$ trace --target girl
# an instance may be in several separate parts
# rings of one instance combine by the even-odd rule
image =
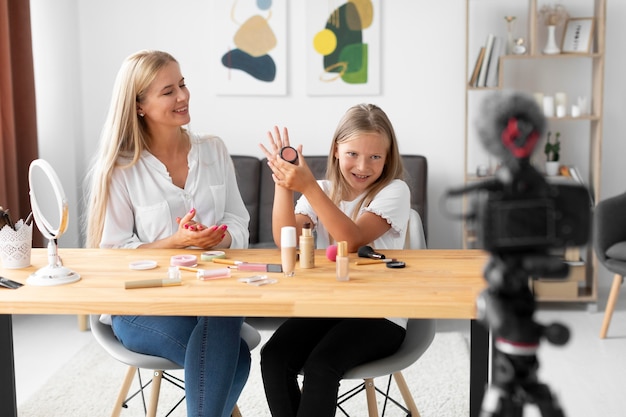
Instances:
[[[272,227],[275,243],[280,247],[280,231],[283,226],[296,226],[298,236],[305,222],[314,225],[317,237],[317,248],[324,248],[336,241],[347,241],[349,251],[354,252],[362,245],[371,245],[377,249],[403,249],[410,210],[410,190],[402,179],[403,168],[393,127],[386,114],[377,105],[363,104],[350,108],[339,123],[332,142],[328,158],[326,180],[316,181],[302,154],[302,145],[297,147],[298,160],[293,164],[280,158],[280,150],[290,143],[287,129],[268,131],[269,149],[260,145],[268,160],[275,184]],[[273,417],[331,417],[335,415],[339,382],[346,371],[360,364],[390,355],[398,349],[404,339],[407,320],[399,318],[375,319],[291,318],[281,325],[263,348],[261,355],[261,368],[267,400]],[[293,210],[293,191],[303,193]],[[304,375],[302,389],[298,386],[297,377],[301,370]]]

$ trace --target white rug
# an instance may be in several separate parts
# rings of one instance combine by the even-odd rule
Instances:
[[[36,393],[19,407],[18,413],[20,417],[108,417],[127,367],[109,356],[95,341],[87,345]],[[460,417],[469,415],[469,351],[467,341],[460,333],[437,333],[432,344],[420,360],[403,372],[422,417]],[[252,353],[252,371],[238,404],[243,417],[270,417],[262,386],[259,367],[259,346]],[[164,381],[161,388],[158,416],[165,416],[172,405],[180,399],[182,391]],[[367,417],[365,393],[361,393],[347,403],[344,408],[354,417]],[[121,417],[144,416],[140,398],[136,397],[129,404],[129,408],[122,411]],[[389,417],[406,417],[404,412],[392,404],[388,404],[385,415]],[[174,417],[185,417],[184,401],[170,416]],[[376,379],[376,385],[382,388],[386,386],[387,378]],[[402,402],[394,382],[392,382],[393,397]],[[270,331],[261,331],[263,344],[270,335]],[[145,371],[141,374],[144,380],[150,378],[150,373]],[[356,381],[343,382],[348,387],[355,385]],[[382,398],[379,398],[379,412],[382,412]],[[337,416],[343,415],[338,411]]]

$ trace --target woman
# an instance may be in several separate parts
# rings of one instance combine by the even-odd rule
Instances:
[[[107,119],[101,136],[100,147],[89,176],[91,182],[87,223],[87,246],[107,248],[247,248],[249,215],[239,194],[232,162],[224,144],[218,137],[193,134],[183,127],[190,122],[189,107],[190,96],[178,63],[170,54],[158,51],[139,51],[125,60],[117,76]],[[243,317],[112,316],[111,323],[116,336],[129,350],[165,357],[184,367],[187,411],[190,417],[229,417],[249,375],[250,355],[248,347],[240,336]]]
[[[273,210],[273,233],[276,244],[280,246],[280,231],[283,226],[295,226],[299,236],[304,223],[313,224],[317,235],[317,248],[324,248],[334,241],[347,241],[349,251],[354,252],[362,245],[372,245],[378,249],[403,249],[410,210],[410,190],[402,178],[403,168],[393,127],[386,114],[376,105],[362,104],[350,108],[339,123],[332,141],[328,158],[326,180],[317,182],[307,165],[300,145],[297,150],[298,160],[293,164],[278,157],[282,148],[290,144],[287,128],[281,133],[278,128],[268,133],[269,149],[260,145],[268,160],[276,186]],[[261,368],[267,400],[273,417],[331,417],[335,415],[339,383],[344,373],[357,365],[387,356],[397,351],[405,337],[407,318],[376,319],[292,318],[281,325],[263,348],[261,355]],[[293,210],[293,191],[303,193]],[[302,388],[298,387],[297,376],[301,370],[304,375]]]

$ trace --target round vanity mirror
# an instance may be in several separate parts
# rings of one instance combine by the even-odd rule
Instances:
[[[68,220],[68,205],[62,185],[56,173],[50,164],[41,158],[32,162],[29,168],[29,182],[31,207],[36,225],[45,238],[49,239],[48,248],[48,265],[38,270],[29,276],[26,282],[33,285],[46,286],[59,285],[74,282],[80,280],[80,275],[63,266],[61,259],[58,254],[58,238],[67,230]]]

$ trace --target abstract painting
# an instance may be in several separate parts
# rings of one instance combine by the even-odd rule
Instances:
[[[307,13],[307,90],[309,95],[369,95],[380,94],[380,0],[333,0],[321,1],[306,1]]]
[[[217,94],[230,95],[286,95],[286,0],[220,0],[215,2],[215,9],[211,20],[214,30],[213,42],[217,52],[212,57],[217,78],[215,84]]]

